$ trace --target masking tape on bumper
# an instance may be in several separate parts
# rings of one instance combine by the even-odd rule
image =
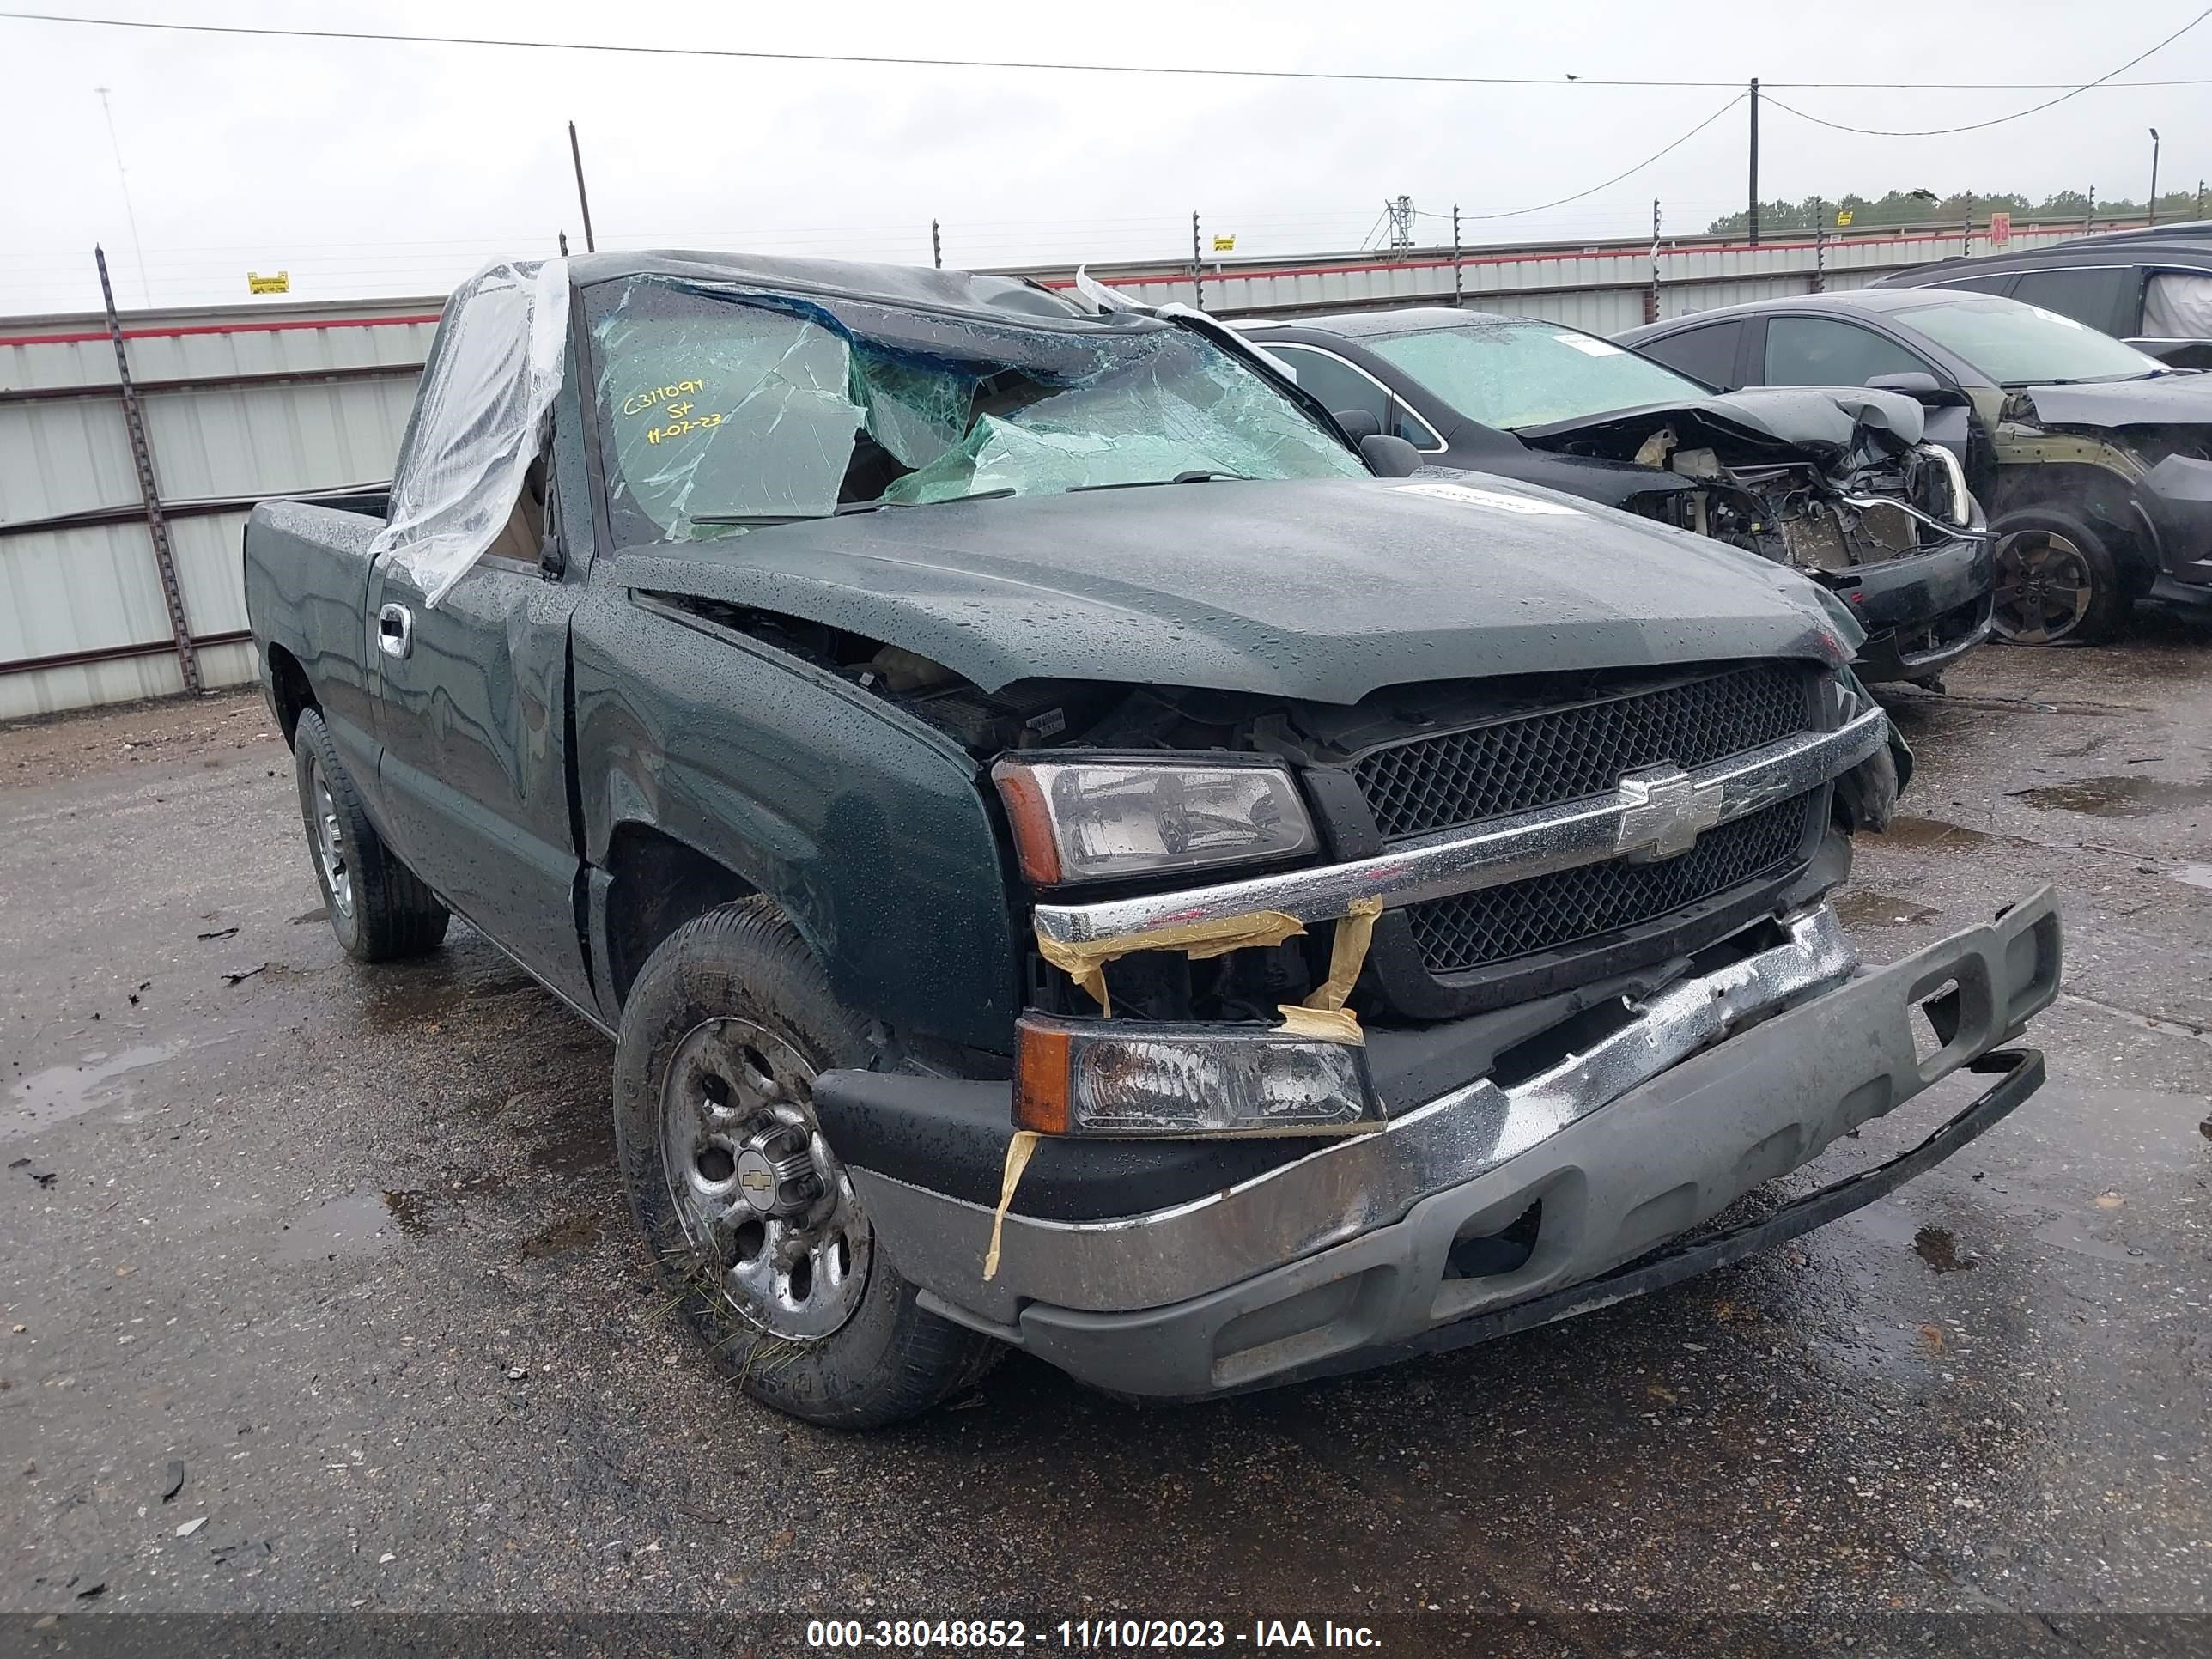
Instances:
[[[1247,947],[1274,945],[1306,932],[1299,920],[1278,911],[1259,911],[1240,915],[1169,926],[1137,935],[1076,943],[1055,941],[1039,931],[1036,935],[1040,955],[1065,971],[1100,1005],[1103,1012],[1109,1017],[1112,1012],[1103,970],[1106,963],[1127,955],[1147,951],[1180,951],[1194,959],[1209,958]]]

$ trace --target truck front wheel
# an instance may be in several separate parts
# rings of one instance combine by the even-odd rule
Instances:
[[[419,955],[435,948],[446,936],[450,914],[433,892],[386,848],[365,811],[319,712],[311,708],[300,714],[294,738],[297,786],[311,855],[334,933],[344,951],[361,961],[375,962]]]
[[[1001,1351],[997,1342],[927,1312],[878,1249],[848,1176],[824,1140],[812,1111],[811,1082],[820,1070],[867,1066],[872,1053],[862,1020],[835,997],[819,965],[787,921],[765,899],[751,898],[711,910],[672,933],[647,962],[624,1006],[615,1060],[614,1109],[622,1165],[645,1240],[684,1316],[717,1367],[761,1402],[811,1422],[849,1430],[877,1427],[921,1413],[981,1376]]]

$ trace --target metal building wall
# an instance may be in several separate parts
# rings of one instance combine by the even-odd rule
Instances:
[[[268,304],[129,316],[125,331],[204,685],[239,684],[253,678],[242,594],[240,534],[250,502],[268,495],[320,491],[388,477],[441,301],[432,298],[322,305]],[[0,720],[175,692],[184,685],[139,497],[104,319],[97,314],[0,322]],[[1460,301],[1609,334],[1644,321],[1652,301],[1667,317],[1811,289],[1857,287],[1884,272],[1960,253],[1960,230],[1923,228],[1772,240],[1755,248],[1717,237],[1529,246],[1450,248],[1207,264],[1195,280],[1188,263],[1095,266],[1094,275],[1150,302],[1194,301],[1225,317]],[[2015,228],[2014,247],[2068,239],[2076,226]],[[1060,289],[1073,286],[1073,266],[1014,271]]]
[[[253,678],[241,586],[240,535],[252,500],[387,477],[435,319],[434,300],[329,306],[286,306],[132,315],[124,331],[160,490],[167,512],[179,586],[206,686],[240,684]],[[0,720],[178,691],[184,687],[123,421],[113,348],[98,314],[0,324]]]

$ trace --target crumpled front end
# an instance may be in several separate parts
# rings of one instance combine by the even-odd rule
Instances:
[[[815,1103],[890,1257],[936,1309],[1111,1387],[1176,1397],[1254,1385],[1402,1341],[1607,1273],[1996,1045],[2056,988],[2058,932],[2048,895],[1869,993],[1825,895],[1849,870],[1847,830],[1880,828],[1899,784],[1888,720],[1845,673],[1756,661],[1619,677],[1398,690],[1353,708],[1229,708],[1218,697],[1188,701],[1147,750],[1129,713],[1095,730],[1113,747],[1018,750],[994,769],[1019,865],[1036,895],[1024,1014],[1009,1076],[828,1074]],[[1230,745],[1187,745],[1191,720],[1237,713],[1244,722]],[[1925,1004],[1942,1052],[1923,1066],[1907,1016]],[[1662,1106],[1677,1073],[1704,1079],[1696,1109]],[[2004,1086],[2013,1104],[2035,1085],[2024,1069]]]
[[[1908,399],[1874,391],[1777,388],[1741,392],[1675,408],[1625,412],[1517,434],[1534,447],[1635,464],[1666,476],[1663,485],[1630,498],[1632,511],[1747,549],[1805,574],[1844,599],[1869,636],[1857,663],[1863,677],[1878,680],[1930,678],[1988,637],[1992,579],[1984,520],[1958,458],[1943,445],[1925,440],[1921,409]]]

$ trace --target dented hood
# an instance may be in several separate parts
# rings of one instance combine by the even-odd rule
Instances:
[[[1533,447],[1630,458],[1653,432],[1671,425],[1683,448],[1749,449],[1765,459],[1792,459],[1791,451],[1824,464],[1846,455],[1857,445],[1860,429],[1883,434],[1892,447],[1905,448],[1921,441],[1925,416],[1918,403],[1903,395],[1865,388],[1767,387],[1608,412],[1518,429],[1513,434]]]
[[[2039,422],[2051,425],[2115,428],[2138,426],[2212,425],[2212,375],[2187,372],[2166,374],[2132,380],[2075,385],[2045,385],[2025,387],[2021,392]]]
[[[1463,480],[1185,483],[908,507],[764,528],[710,544],[656,546],[617,556],[615,578],[638,593],[696,597],[817,623],[917,652],[988,690],[1028,678],[1059,678],[1230,690],[1347,704],[1386,684],[1773,655],[1843,663],[1859,643],[1855,624],[1829,610],[1814,584],[1756,556],[1554,493],[1476,474]]]

